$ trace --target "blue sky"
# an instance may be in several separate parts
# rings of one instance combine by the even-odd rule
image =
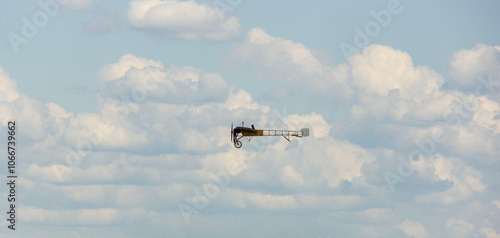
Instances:
[[[20,178],[20,226],[14,237],[100,237],[277,237],[500,237],[500,187],[498,174],[500,153],[500,31],[497,1],[357,1],[133,0],[129,1],[61,0],[5,2],[0,10],[0,111],[1,131],[5,131],[8,120],[19,120]],[[311,128],[311,137],[290,141],[269,138],[244,141],[242,150],[233,148],[228,138],[229,124],[242,121],[264,128],[290,129]],[[352,54],[343,52],[345,45],[358,49]]]
[[[2,41],[3,55],[1,64],[14,76],[25,93],[65,105],[80,111],[91,112],[95,110],[90,102],[96,89],[92,79],[102,65],[111,63],[117,58],[127,53],[132,53],[160,60],[167,64],[190,65],[213,71],[224,73],[224,62],[220,59],[225,56],[233,43],[239,41],[238,37],[223,42],[189,41],[176,40],[164,41],[144,34],[128,27],[126,15],[129,2],[105,1],[94,3],[95,10],[83,12],[66,12],[62,11],[50,20],[28,44],[21,44],[19,54],[14,52],[7,38]],[[440,73],[446,73],[448,61],[453,53],[459,50],[473,47],[477,43],[494,45],[499,36],[498,26],[494,20],[499,4],[493,1],[474,2],[462,1],[454,2],[452,11],[449,2],[429,3],[423,2],[401,1],[402,13],[393,16],[388,27],[382,28],[379,35],[370,39],[370,43],[388,45],[409,53],[416,64],[428,66]],[[358,1],[346,2],[325,1],[314,3],[303,2],[257,1],[244,1],[230,13],[240,20],[243,31],[256,27],[263,27],[269,34],[302,43],[310,49],[317,51],[321,58],[331,65],[336,65],[347,62],[339,46],[341,42],[352,43],[355,35],[354,28],[363,28],[369,22],[374,20],[369,12],[387,9],[387,1],[377,1],[365,2]],[[35,0],[15,3],[9,3],[8,11],[2,14],[2,34],[6,35],[10,32],[21,34],[22,17],[30,18],[42,8]],[[90,35],[85,32],[84,25],[94,19],[108,19],[114,22],[110,33],[101,35]],[[241,77],[250,82],[255,76],[231,71],[233,77],[226,79],[237,84]],[[199,3],[213,4],[212,0]],[[31,70],[25,70],[26,64],[30,65]],[[54,96],[53,89],[61,92]]]

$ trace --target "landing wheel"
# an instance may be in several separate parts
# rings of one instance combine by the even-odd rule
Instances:
[[[241,148],[242,146],[242,142],[238,140],[237,139],[234,143],[234,146],[237,148]]]

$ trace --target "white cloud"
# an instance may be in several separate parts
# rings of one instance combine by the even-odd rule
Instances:
[[[133,27],[144,30],[156,36],[163,38],[169,38],[189,40],[206,40],[217,41],[229,39],[238,35],[241,27],[237,18],[233,16],[225,18],[221,17],[220,10],[207,4],[199,4],[193,0],[186,1],[172,0],[135,0],[130,2],[128,13],[128,20]]]
[[[405,233],[405,235],[409,237],[420,238],[428,237],[429,235],[426,230],[424,226],[420,223],[414,221],[406,220],[404,222],[396,226],[400,229]]]
[[[451,218],[449,219],[448,219],[445,225],[445,230],[446,228],[445,235],[447,237],[470,237],[474,236],[474,225],[471,224],[465,221],[458,219]]]
[[[338,141],[331,138],[316,140],[304,145],[304,156],[306,161],[303,165],[303,169],[306,169],[311,173],[320,175],[321,178],[326,179],[329,187],[337,187],[342,180],[352,181],[354,179],[362,176],[361,168],[364,164],[374,160],[374,156],[368,151],[358,146],[348,142]]]
[[[283,119],[284,123],[290,128],[294,128],[297,130],[304,128],[310,128],[310,136],[317,138],[328,136],[331,128],[331,126],[325,122],[324,118],[320,114],[312,113],[308,115],[290,115]]]
[[[479,102],[479,107],[473,112],[472,119],[473,123],[478,126],[485,131],[490,131],[496,134],[500,134],[500,118],[497,117],[500,113],[500,104],[483,96],[476,98],[473,98]]]
[[[443,110],[447,109],[454,98],[443,94],[439,89],[444,81],[441,76],[426,67],[419,66],[415,67],[410,56],[406,53],[386,46],[378,45],[372,45],[365,48],[361,54],[355,54],[350,57],[350,61],[352,69],[352,79],[359,92],[357,96],[359,98],[358,103],[354,104],[349,113],[352,118],[358,120],[368,118],[383,121],[399,121],[409,119],[431,120],[442,119]]]
[[[260,194],[248,194],[245,196],[248,201],[250,205],[255,206],[259,209],[266,210],[286,210],[295,209],[299,208],[297,203],[294,197],[290,195],[280,195]]]
[[[386,46],[372,45],[364,49],[362,53],[353,55],[350,59],[354,84],[357,91],[354,102],[347,112],[349,121],[338,123],[332,133],[344,135],[350,140],[363,146],[367,140],[379,147],[397,149],[414,150],[419,142],[425,140],[430,140],[437,131],[442,131],[444,139],[440,142],[434,141],[436,146],[430,153],[435,153],[437,149],[444,147],[453,155],[484,163],[494,163],[498,158],[500,152],[497,147],[500,138],[498,133],[499,119],[499,104],[492,98],[485,96],[475,95],[453,90],[443,90],[441,86],[445,77],[435,73],[426,67],[414,66],[410,57],[407,53],[396,50]],[[385,135],[384,139],[380,138],[379,134]],[[359,139],[367,136],[367,139]]]
[[[396,219],[397,216],[393,209],[389,208],[371,208],[358,211],[341,211],[335,212],[331,215],[334,216],[339,220],[345,222],[359,223],[364,225],[367,224],[382,224],[393,223]]]
[[[483,237],[490,238],[500,238],[500,233],[497,233],[494,229],[485,227],[484,227],[480,229],[481,234],[485,236]]]
[[[132,69],[132,68],[143,69],[148,67],[152,67],[163,68],[163,64],[161,62],[136,56],[132,54],[127,54],[122,56],[117,63],[115,63],[103,66],[99,73],[99,75],[102,81],[105,82],[118,79],[124,77],[128,71]]]
[[[247,107],[253,105],[246,102],[253,100],[248,96],[244,96],[245,100],[239,104],[236,98],[227,98],[233,95],[246,95],[243,91],[233,94],[224,79],[219,74],[206,72],[192,67],[179,67],[173,66],[166,70],[160,62],[128,54],[120,58],[118,62],[103,67],[99,73],[101,82],[101,92],[98,96],[98,100],[100,112],[95,114],[88,114],[82,113],[70,118],[66,118],[68,125],[63,137],[74,149],[77,153],[82,154],[80,150],[112,150],[123,149],[136,151],[145,146],[149,147],[149,151],[155,153],[168,150],[173,148],[191,152],[220,150],[226,146],[228,142],[222,142],[222,135],[227,132],[222,128],[217,128],[221,123],[221,118],[232,114],[233,108]],[[255,109],[260,110],[266,109],[257,105]],[[224,106],[230,104],[235,106]]]
[[[49,108],[50,104],[44,104],[37,100],[28,98],[28,97],[14,93],[9,94],[12,95],[19,95],[19,98],[15,98],[15,100],[8,102],[4,102],[0,101],[0,121],[5,125],[7,125],[8,121],[15,121],[19,124],[23,124],[24,130],[19,131],[24,138],[30,140],[39,141],[45,139],[49,134],[50,129],[54,133],[58,133],[61,128],[56,121],[57,119],[52,116]],[[50,108],[55,109],[52,105]]]
[[[430,203],[432,204],[451,205],[457,202],[470,200],[476,194],[481,194],[486,190],[486,186],[481,179],[482,174],[471,167],[463,164],[461,160],[454,158],[446,158],[441,155],[437,155],[425,160],[421,160],[415,163],[413,167],[423,175],[426,178],[434,181],[439,180],[452,182],[452,187],[442,192],[438,192],[427,194],[418,195],[416,201],[420,203]]]
[[[0,102],[3,101],[9,102],[20,97],[20,96],[17,90],[17,84],[15,80],[11,79],[4,69],[0,66],[0,85],[3,85],[0,89]]]
[[[290,165],[287,165],[282,169],[281,174],[281,182],[287,186],[292,188],[295,187],[302,187],[304,184],[304,180],[303,176]]]
[[[220,74],[203,72],[202,70],[191,67],[179,67],[173,66],[169,69],[165,69],[161,63],[153,60],[149,60],[129,54],[120,58],[119,62],[105,66],[101,71],[101,76],[104,83],[101,96],[106,97],[112,97],[123,101],[123,96],[128,96],[130,101],[143,101],[147,99],[152,99],[173,104],[200,104],[201,102],[224,101],[230,88]]]
[[[66,119],[74,116],[74,113],[67,112],[66,110],[59,105],[54,103],[48,103],[46,104],[49,110],[50,114],[50,115],[54,117],[57,123],[60,123],[64,121],[64,119]]]
[[[139,209],[122,210],[118,210],[110,208],[91,209],[69,210],[51,210],[29,207],[22,208],[22,206],[19,211],[26,215],[25,222],[33,224],[70,225],[96,225],[100,226],[116,224],[132,224],[144,219],[151,215],[146,212]]]
[[[106,113],[104,118],[96,114],[88,114],[82,113],[70,119],[69,120],[68,128],[65,131],[63,137],[67,143],[71,145],[78,154],[87,155],[93,151],[102,148],[114,149],[121,148],[138,148],[147,144],[148,140],[146,133],[140,126],[131,121],[122,119],[115,110],[110,113]],[[115,117],[109,116],[112,112]]]
[[[495,200],[491,202],[493,203],[491,204],[494,204],[499,210],[500,208],[500,200]]]
[[[500,75],[500,71],[498,67],[500,63],[500,46],[491,46],[477,43],[474,48],[458,51],[453,56],[450,63],[450,84],[455,88],[469,92],[476,92],[477,87],[481,87],[481,83],[480,79],[487,81],[489,77],[494,77],[493,80],[498,82],[498,78]],[[482,94],[489,93],[487,88],[483,87],[478,91]],[[498,83],[497,83],[495,92],[498,92]]]
[[[244,57],[251,57],[251,53],[256,55],[252,57],[263,57],[264,65],[282,67],[289,66],[285,64],[292,64],[298,66],[302,72],[314,75],[315,74],[321,74],[324,66],[314,57],[311,51],[302,44],[293,42],[293,41],[275,37],[269,35],[262,28],[253,28],[248,32],[246,41],[240,50],[246,50]],[[257,49],[257,53],[253,51]]]
[[[60,164],[55,164],[41,168],[38,164],[32,164],[27,168],[25,173],[27,177],[39,179],[39,181],[54,183],[74,184],[111,183],[117,183],[127,181],[131,181],[140,177],[145,182],[153,184],[157,183],[160,178],[159,172],[152,168],[142,167],[133,168],[124,161],[101,165],[92,165],[87,168],[83,168]]]
[[[427,97],[427,95],[433,96],[437,94],[439,88],[443,82],[439,75],[426,67],[414,67],[411,57],[406,53],[391,48],[386,46],[376,45],[371,45],[363,50],[363,54],[356,54],[351,56],[349,60],[352,68],[353,80],[356,86],[363,90],[365,94],[375,93],[379,95],[388,95],[391,90],[398,90],[400,98],[413,98],[417,101],[421,100],[422,96]]]
[[[246,40],[234,46],[232,52],[232,57],[242,61],[250,63],[260,71],[263,69],[270,69],[273,74],[265,79],[279,82],[282,86],[286,86],[282,92],[280,98],[275,99],[283,100],[286,97],[300,96],[310,89],[323,99],[339,99],[344,100],[353,94],[348,81],[349,69],[344,65],[333,68],[320,62],[311,51],[302,44],[278,37],[271,36],[262,29],[257,27],[250,30],[247,34]]]
[[[261,110],[265,112],[269,112],[269,107],[264,105],[259,105],[252,97],[249,93],[243,90],[239,90],[238,92],[234,93],[235,92],[230,92],[228,96],[228,99],[224,102],[219,104],[219,107],[222,108],[230,110],[241,109],[241,108],[251,110]]]
[[[399,229],[408,237],[424,237],[448,234],[499,236],[484,220],[498,220],[497,214],[486,210],[500,206],[497,199],[484,205],[483,197],[497,197],[490,178],[496,178],[496,171],[484,168],[484,161],[492,169],[498,160],[499,104],[491,98],[440,88],[443,77],[424,67],[414,66],[408,54],[385,46],[373,45],[351,58],[352,63],[332,68],[319,62],[304,45],[269,35],[262,30],[255,29],[236,50],[255,49],[255,54],[242,54],[255,64],[261,56],[261,66],[295,70],[287,73],[313,78],[311,90],[326,91],[338,86],[352,90],[353,106],[346,115],[333,122],[320,112],[297,114],[278,113],[248,92],[229,85],[221,75],[188,66],[165,66],[159,61],[128,54],[101,69],[99,76],[101,89],[96,113],[74,113],[54,103],[42,103],[18,93],[14,81],[2,71],[0,81],[6,84],[0,90],[5,95],[0,102],[0,120],[18,116],[25,121],[22,125],[24,155],[22,189],[27,224],[45,224],[101,226],[128,225],[144,222],[159,224],[174,216],[183,222],[176,206],[181,202],[191,203],[196,189],[203,190],[203,184],[214,183],[212,175],[225,170],[228,163],[235,160],[242,168],[198,216],[201,221],[225,220],[228,216],[234,220],[255,221],[253,214],[261,219],[271,212],[290,223],[290,211],[309,222],[308,217],[328,231],[333,223],[356,237],[389,236]],[[384,172],[399,165],[389,159],[417,148],[413,142],[428,138],[438,129],[444,130],[449,140],[437,145],[430,156],[411,163],[416,173],[405,179],[394,193],[388,193],[387,185],[382,183]],[[311,128],[311,136],[287,142],[281,138],[255,138],[238,151],[229,142],[229,123],[243,121],[262,127],[289,129]],[[442,115],[453,103],[477,99],[477,107],[456,126],[443,121]],[[77,163],[67,163],[68,148],[76,150],[85,142],[92,146]],[[427,228],[411,219],[423,217],[431,212],[436,215],[437,225]],[[297,83],[291,87],[304,88],[308,81],[292,77],[289,83]],[[376,146],[359,143],[350,138],[362,138]],[[212,228],[192,225],[193,229],[208,231]],[[376,144],[385,137],[393,137],[391,142]],[[332,83],[328,79],[337,75],[339,80]],[[92,222],[91,216],[101,216]],[[339,130],[347,124],[354,125]],[[407,220],[399,224],[401,217]]]

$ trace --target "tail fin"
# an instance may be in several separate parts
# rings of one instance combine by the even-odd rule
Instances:
[[[303,128],[300,130],[302,133],[302,137],[308,137],[309,135],[309,128]]]

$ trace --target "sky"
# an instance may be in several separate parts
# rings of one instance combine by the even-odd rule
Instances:
[[[398,237],[500,237],[500,40],[500,3],[496,1],[422,1],[400,0],[355,1],[139,0],[120,1],[102,0],[4,1],[0,13],[0,133],[1,153],[0,173],[6,184],[1,187],[0,207],[4,212],[0,237]],[[287,141],[280,137],[243,139],[243,148],[235,149],[230,139],[230,125],[243,122],[258,128],[297,130],[310,127],[310,136]],[[9,202],[7,146],[10,121],[16,123],[16,203]],[[8,212],[12,203],[16,206],[16,230],[9,229]]]

